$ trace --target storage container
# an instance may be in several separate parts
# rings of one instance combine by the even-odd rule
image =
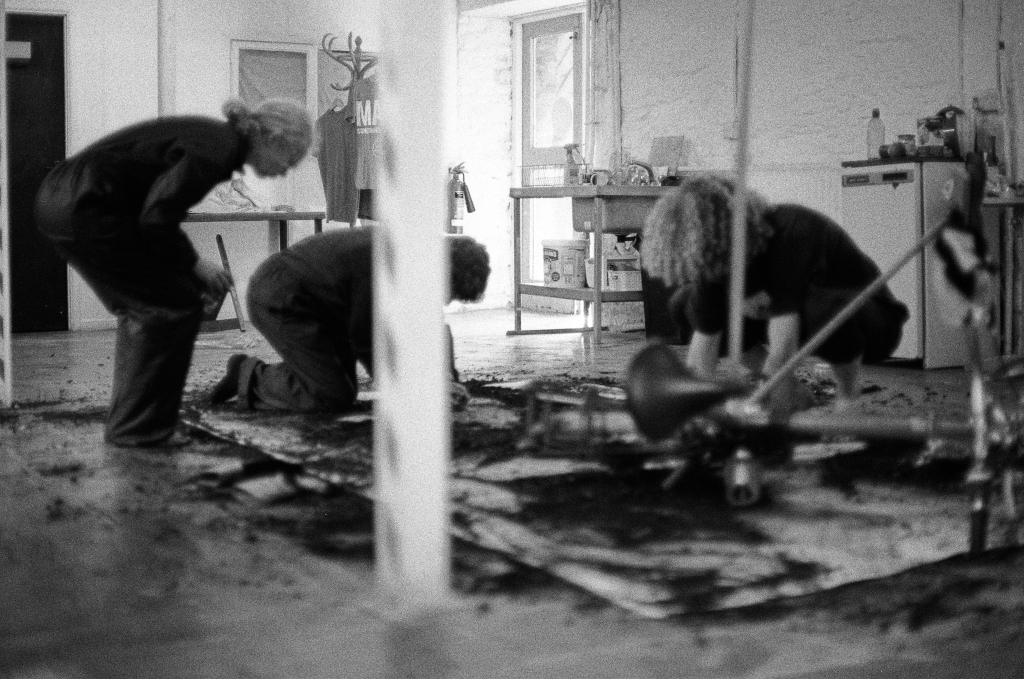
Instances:
[[[583,288],[585,281],[585,263],[589,240],[541,240],[544,264],[544,284],[552,287],[575,288]]]
[[[639,255],[625,256],[610,255],[605,257],[605,274],[602,282],[604,290],[615,291],[640,291],[642,287],[641,272]],[[591,257],[586,262],[586,275],[587,287],[594,288],[594,261]]]

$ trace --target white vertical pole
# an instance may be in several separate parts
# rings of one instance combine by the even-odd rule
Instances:
[[[729,357],[738,362],[742,355],[743,300],[745,296],[746,236],[746,193],[749,157],[750,102],[752,83],[752,61],[755,0],[748,0],[746,4],[738,67],[738,136],[735,165],[736,169],[736,187],[733,209],[731,259]]]
[[[0,71],[0,401],[4,407],[10,407],[13,399],[12,379],[13,374],[11,338],[10,257],[8,159],[8,140],[6,42],[4,42],[3,55],[3,67]],[[6,12],[4,0],[0,0],[0,17],[6,26]]]
[[[383,152],[375,201],[379,224],[374,242],[375,326],[374,348],[375,382],[378,392],[375,414],[375,510],[377,579],[384,602],[401,614],[418,615],[438,606],[449,595],[451,551],[447,492],[451,444],[448,365],[442,310],[447,298],[449,272],[442,234],[446,212],[447,124],[455,110],[447,93],[454,74],[455,0],[384,0],[381,4],[381,58],[375,69],[380,89],[374,119],[381,128]]]
[[[177,6],[178,0],[158,0],[158,116],[165,116],[175,114],[176,108],[177,16]]]

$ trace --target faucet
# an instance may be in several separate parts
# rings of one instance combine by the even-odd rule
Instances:
[[[648,176],[646,184],[657,185],[658,183],[653,167],[648,164],[641,161],[632,160],[627,164],[630,166],[637,166],[644,169],[647,173]],[[632,175],[631,171],[628,176]]]

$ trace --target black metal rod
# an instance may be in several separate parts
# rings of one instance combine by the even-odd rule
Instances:
[[[245,332],[246,328],[239,297],[237,291],[233,282],[229,287],[229,292],[232,300],[239,326],[240,331]],[[231,275],[231,271],[223,239],[221,234],[217,234],[216,239],[223,267],[228,274]]]

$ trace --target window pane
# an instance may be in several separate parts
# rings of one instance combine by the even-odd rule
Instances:
[[[247,104],[254,105],[268,98],[283,98],[292,99],[304,105],[306,101],[306,57],[305,53],[272,50],[241,49],[238,57],[239,96]]]
[[[539,36],[531,41],[532,63],[531,80],[533,84],[531,129],[534,148],[558,147],[573,142],[574,60],[572,32]]]

